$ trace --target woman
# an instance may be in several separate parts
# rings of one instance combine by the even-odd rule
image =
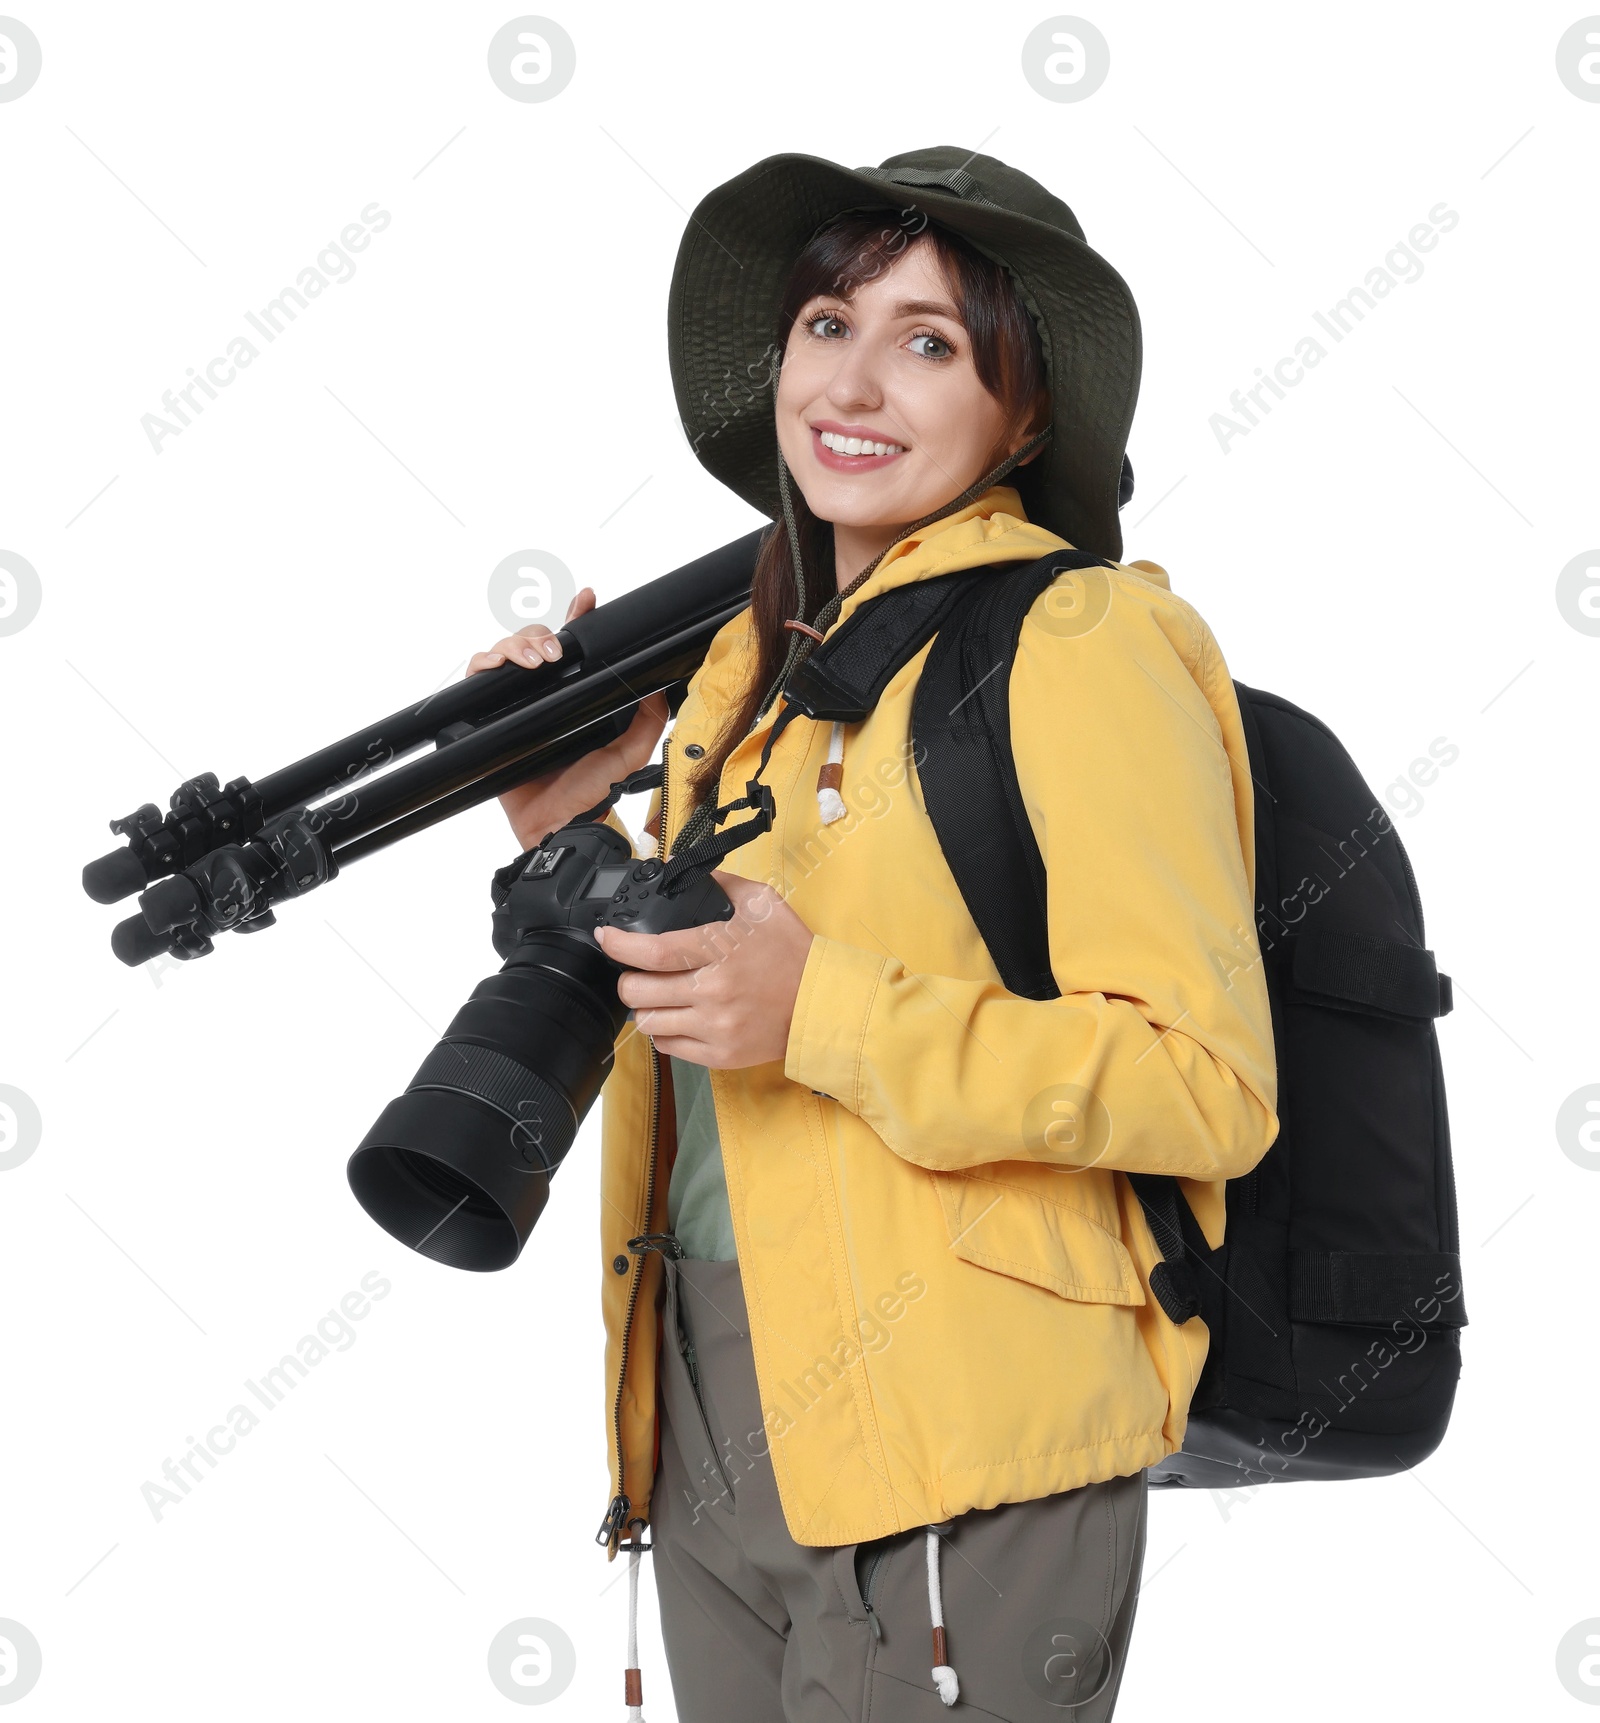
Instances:
[[[1223,1182],[1251,1168],[1276,1136],[1275,1055],[1253,921],[1252,793],[1235,694],[1216,641],[1153,564],[1122,565],[1117,510],[1139,364],[1138,316],[1122,280],[1086,244],[1070,210],[1035,181],[992,159],[940,147],[853,172],[811,157],[774,156],[711,194],[691,218],[672,286],[669,342],[680,411],[700,461],[775,522],[758,559],[751,608],[718,633],[662,749],[666,775],[648,828],[668,853],[756,774],[789,668],[873,596],[913,580],[1080,547],[1111,564],[1047,587],[1024,625],[1010,684],[1011,743],[1030,821],[1047,862],[1050,957],[1061,997],[1025,1000],[1003,987],[920,805],[906,740],[919,653],[860,725],[789,722],[763,768],[778,818],[718,870],[737,913],[714,933],[603,934],[634,1019],[604,1093],[602,1253],[614,1496],[600,1538],[635,1564],[647,1525],[679,1715],[696,1723],[929,1718],[939,1702],[997,1718],[1110,1718],[1134,1615],[1145,1540],[1145,1470],[1178,1447],[1208,1338],[1200,1320],[1174,1325],[1148,1289],[1160,1253],[1125,1172],[1175,1173],[1212,1246],[1222,1240]],[[618,743],[503,798],[519,840],[531,846],[649,758],[667,715],[653,696]],[[473,659],[472,670],[558,656],[551,632],[534,626]]]

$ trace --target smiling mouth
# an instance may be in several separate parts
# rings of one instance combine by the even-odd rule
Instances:
[[[813,428],[812,433],[814,451],[819,462],[826,467],[842,471],[865,471],[883,467],[907,452],[905,446],[896,442]]]

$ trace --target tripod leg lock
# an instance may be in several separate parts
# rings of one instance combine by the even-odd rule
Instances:
[[[304,894],[338,875],[337,861],[319,832],[323,821],[305,809],[294,809],[272,820],[247,844],[226,846],[205,856],[184,871],[154,885],[140,896],[140,908],[152,933],[188,934],[188,943],[196,947],[221,932],[249,925],[252,932],[271,924],[270,906]]]

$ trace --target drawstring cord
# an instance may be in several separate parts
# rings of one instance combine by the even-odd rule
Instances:
[[[940,1539],[953,1533],[953,1520],[928,1524],[925,1529],[925,1552],[933,1663],[931,1676],[940,1700],[947,1708],[955,1705],[959,1696],[959,1678],[949,1659],[940,1574]],[[629,1557],[628,1592],[627,1665],[625,1671],[626,1723],[644,1723],[638,1636],[639,1579],[642,1554],[654,1546],[641,1540],[645,1522],[637,1520],[630,1523],[631,1536],[625,1546]]]
[[[637,1531],[629,1544],[627,1666],[625,1673],[625,1703],[627,1707],[627,1723],[644,1723],[642,1708],[642,1673],[639,1660],[638,1633],[639,1569],[642,1553],[653,1546],[640,1543]],[[643,1522],[634,1521],[633,1525],[638,1526]]]
[[[926,1529],[926,1563],[934,1665],[932,1677],[942,1703],[948,1707],[955,1704],[959,1695],[959,1681],[955,1670],[949,1663],[946,1631],[944,1621],[939,1564],[940,1535],[950,1533],[954,1523],[947,1521],[928,1525]]]
[[[827,759],[818,776],[816,791],[821,822],[827,825],[845,817],[847,809],[842,797],[844,729],[842,722],[834,721],[831,728]]]

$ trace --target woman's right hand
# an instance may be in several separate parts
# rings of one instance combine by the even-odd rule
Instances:
[[[611,784],[649,762],[669,716],[664,692],[645,697],[627,730],[613,742],[594,750],[572,763],[528,780],[498,798],[524,851],[602,799]],[[528,668],[559,660],[563,648],[554,631],[534,623],[470,658],[466,674],[470,676],[511,661]],[[569,621],[595,608],[595,593],[586,586],[574,597],[565,620]]]

